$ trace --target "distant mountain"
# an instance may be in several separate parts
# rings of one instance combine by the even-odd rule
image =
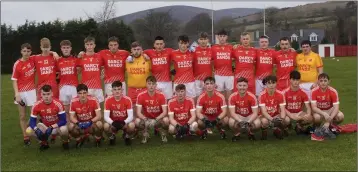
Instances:
[[[178,20],[181,22],[185,23],[189,21],[196,15],[202,13],[208,13],[211,17],[211,12],[212,10],[204,8],[201,8],[189,6],[181,6],[177,5],[179,6],[169,6],[156,8],[137,12],[121,16],[114,18],[116,20],[123,20],[124,23],[128,24],[137,19],[145,17],[149,10],[154,10],[154,12],[166,12],[170,10],[173,17],[173,18]],[[223,17],[229,17],[236,18],[240,16],[244,16],[262,11],[262,9],[256,8],[229,8],[231,9],[214,10],[214,21],[216,21],[222,18]]]

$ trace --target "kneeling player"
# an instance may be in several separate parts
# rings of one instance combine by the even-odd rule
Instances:
[[[226,116],[227,111],[227,107],[224,95],[217,91],[215,91],[215,79],[212,77],[208,77],[204,79],[204,87],[205,91],[199,96],[197,105],[196,110],[198,119],[198,125],[201,130],[197,133],[202,136],[202,139],[206,139],[207,135],[207,129],[210,129],[216,126],[220,132],[221,139],[225,139],[226,137],[225,131],[221,128],[227,125],[228,119]]]
[[[82,83],[77,86],[77,97],[71,100],[70,109],[70,119],[71,123],[69,125],[69,129],[72,137],[76,138],[76,148],[80,148],[88,137],[90,133],[91,134],[95,135],[96,141],[96,146],[98,147],[100,146],[102,133],[103,125],[101,121],[101,109],[97,98],[88,95],[88,87]]]
[[[184,84],[180,84],[175,87],[176,97],[172,98],[168,103],[168,113],[170,122],[169,129],[169,133],[171,134],[175,134],[177,138],[182,138],[190,132],[196,132],[197,130],[198,125],[195,121],[196,116],[195,113],[195,108],[194,101],[191,97],[186,97],[186,89]]]
[[[123,95],[123,90],[121,81],[116,81],[111,84],[112,92],[112,96],[107,97],[105,101],[104,119],[106,123],[104,125],[104,130],[108,136],[110,141],[110,145],[115,145],[116,134],[119,130],[123,130],[123,136],[126,145],[131,145],[131,140],[129,136],[134,131],[135,127],[133,120],[133,111],[131,99],[128,97]]]
[[[286,116],[285,111],[285,107],[286,103],[285,102],[284,96],[281,91],[276,90],[277,79],[276,77],[271,75],[271,76],[266,77],[263,82],[264,85],[266,85],[266,89],[260,94],[259,100],[259,104],[262,115],[261,117],[262,129],[262,140],[266,140],[267,138],[267,128],[271,125],[269,124],[273,124],[274,134],[278,139],[283,139],[283,133],[286,137],[288,135],[287,126],[290,122],[290,118]],[[281,131],[284,130],[283,132]]]
[[[296,125],[295,130],[297,134],[299,134],[303,132],[303,126],[312,122],[311,108],[309,102],[308,96],[307,95],[299,86],[300,81],[301,77],[300,73],[297,71],[292,71],[290,74],[290,87],[284,90],[283,93],[285,97],[286,102],[286,106],[285,111],[288,117],[292,120],[297,121]],[[306,109],[306,111],[302,110],[304,109],[303,105],[305,105]]]
[[[258,107],[257,100],[254,94],[248,91],[248,81],[246,78],[240,77],[237,82],[237,87],[238,91],[233,93],[229,98],[229,108],[231,116],[229,120],[229,124],[230,128],[234,131],[234,135],[231,140],[236,142],[239,137],[242,130],[246,131],[250,140],[256,140],[252,131],[261,128],[261,122],[258,116]]]
[[[166,102],[165,95],[159,91],[156,90],[157,84],[156,78],[153,76],[149,76],[146,80],[146,86],[147,90],[139,94],[137,100],[136,107],[137,105],[137,117],[135,123],[137,128],[142,131],[143,135],[142,143],[146,143],[149,136],[148,130],[155,127],[161,131],[162,142],[167,142],[166,133],[168,129],[169,125],[169,119],[167,116],[167,106]]]
[[[27,130],[28,134],[32,133],[32,129],[34,131],[37,137],[41,142],[40,150],[44,150],[49,148],[48,141],[49,136],[53,134],[57,134],[58,133],[61,137],[63,141],[63,149],[69,149],[68,138],[68,129],[66,125],[66,115],[64,107],[60,101],[56,99],[53,99],[52,89],[50,85],[45,85],[40,89],[42,98],[40,101],[36,102],[32,109],[29,125],[30,126]],[[41,119],[41,123],[37,123],[37,118],[39,115]]]
[[[311,102],[313,113],[314,122],[315,126],[320,126],[321,122],[324,122],[323,128],[328,128],[333,123],[338,124],[342,122],[344,118],[344,114],[339,110],[339,99],[337,91],[333,88],[334,87],[329,86],[330,81],[329,76],[325,73],[323,73],[318,76],[318,85],[319,87],[314,88],[312,91],[312,98]],[[314,138],[317,139],[323,139],[321,138]]]

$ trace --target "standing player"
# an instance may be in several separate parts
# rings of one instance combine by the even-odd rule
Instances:
[[[196,47],[194,54],[193,52],[194,57],[193,61],[194,71],[195,83],[195,87],[196,97],[200,96],[203,91],[204,83],[204,79],[212,76],[212,67],[211,63],[212,59],[212,54],[211,49],[208,45],[208,34],[205,32],[199,33],[199,37],[198,41],[199,45],[200,46]]]
[[[101,109],[97,98],[92,96],[88,95],[88,90],[89,90],[87,86],[83,84],[79,84],[77,87],[77,95],[79,96],[71,100],[70,111],[70,119],[71,123],[69,125],[69,130],[74,138],[76,138],[76,148],[80,148],[88,137],[89,133],[90,134],[94,135],[96,140],[96,146],[100,147],[103,126],[101,120],[102,115],[101,114]]]
[[[81,83],[86,85],[87,87],[88,85],[88,94],[93,96],[97,98],[97,99],[101,104],[104,100],[104,97],[102,89],[101,78],[101,67],[103,64],[102,60],[99,54],[94,52],[94,49],[96,45],[95,42],[95,38],[91,37],[86,37],[84,40],[84,44],[86,51],[83,55],[83,56],[79,61],[78,65],[81,69],[82,76],[82,80]]]
[[[199,129],[200,127],[201,131],[198,135],[202,135],[202,139],[206,139],[207,132],[207,128],[217,127],[220,133],[222,139],[225,139],[226,137],[225,131],[221,128],[228,124],[227,109],[227,105],[223,94],[215,90],[215,79],[212,77],[208,77],[204,79],[204,86],[205,92],[202,93],[198,98],[196,109],[197,116],[199,120],[198,121]]]
[[[60,42],[61,52],[62,50],[63,57],[59,59],[56,63],[56,67],[59,72],[59,77],[60,81],[59,83],[60,93],[59,97],[65,108],[66,114],[69,115],[69,106],[72,98],[76,97],[77,95],[76,87],[78,84],[77,68],[76,67],[78,63],[78,59],[77,58],[72,56],[71,53],[72,48],[71,45],[72,45],[70,41],[68,40],[64,40]],[[69,116],[67,116],[66,119],[69,120]]]
[[[211,47],[214,64],[214,75],[216,82],[217,86],[217,90],[223,93],[224,93],[226,100],[231,94],[232,89],[233,91],[234,85],[234,78],[232,66],[232,56],[233,46],[227,43],[228,36],[227,32],[223,29],[224,30],[221,30],[217,33],[219,41],[219,44],[217,44]]]
[[[286,106],[285,111],[287,116],[292,120],[297,121],[295,129],[297,134],[299,134],[303,132],[303,125],[311,123],[313,119],[312,120],[311,108],[310,106],[308,97],[299,86],[300,81],[301,77],[300,73],[297,71],[292,71],[290,74],[290,87],[284,90],[283,93],[285,97],[286,102]],[[306,109],[306,111],[303,110]]]
[[[239,91],[233,93],[229,98],[229,109],[231,116],[229,120],[229,124],[230,128],[234,131],[234,135],[232,138],[233,142],[237,141],[241,133],[240,133],[242,128],[246,130],[250,140],[255,140],[254,133],[253,135],[253,130],[258,130],[261,126],[261,122],[258,116],[258,107],[257,100],[254,94],[248,91],[248,82],[249,82],[246,78],[240,77],[237,82],[237,90]]]
[[[167,116],[167,105],[166,100],[164,94],[157,90],[156,91],[157,82],[155,76],[149,76],[146,80],[146,86],[147,90],[142,92],[138,96],[136,105],[137,107],[137,117],[135,123],[137,128],[142,131],[143,135],[142,144],[146,143],[149,136],[148,130],[151,128],[158,128],[162,129],[161,134],[162,142],[167,142],[166,133],[168,129],[169,125],[169,120]]]
[[[189,39],[187,35],[182,35],[178,37],[178,43],[179,49],[172,52],[170,56],[172,61],[174,65],[175,74],[174,79],[174,88],[178,85],[180,84],[184,84],[186,88],[186,95],[189,97],[194,98],[196,97],[195,88],[195,82],[193,70],[193,53],[191,53],[188,49],[189,43]]]
[[[30,44],[26,43],[21,45],[21,51],[22,57],[14,63],[12,76],[11,78],[15,95],[15,102],[13,102],[17,105],[19,112],[20,122],[20,126],[23,134],[24,144],[26,145],[30,145],[30,138],[26,135],[25,130],[27,125],[26,114],[26,106],[31,107],[35,104],[36,100],[35,74],[35,67],[33,61],[29,60],[31,53],[32,48]]]
[[[132,103],[129,97],[123,95],[123,86],[121,81],[114,81],[111,86],[112,96],[107,97],[105,101],[104,119],[106,123],[104,123],[104,131],[108,136],[110,141],[110,145],[114,145],[116,140],[116,135],[119,130],[123,130],[123,135],[126,145],[131,145],[131,140],[129,135],[133,133],[135,129],[135,124],[131,121],[133,121],[133,112]]]
[[[166,100],[168,100],[172,98],[173,94],[173,84],[171,80],[170,67],[170,55],[173,50],[174,49],[168,48],[163,48],[165,47],[164,38],[160,36],[156,36],[158,37],[155,37],[154,45],[154,49],[148,49],[144,51],[144,54],[148,55],[151,61],[151,69],[152,75],[156,78],[157,82],[157,89],[161,91],[165,96]]]
[[[267,129],[271,123],[272,125],[273,123],[274,134],[277,138],[282,139],[283,139],[283,133],[284,131],[284,135],[288,136],[287,126],[290,122],[290,119],[286,116],[285,111],[285,105],[286,105],[285,101],[284,96],[281,92],[276,89],[277,78],[274,76],[270,75],[263,80],[264,84],[267,88],[260,94],[259,100],[259,104],[261,112],[262,136],[261,140],[266,140],[267,138]]]
[[[289,80],[290,72],[294,70],[295,70],[296,62],[296,57],[297,53],[289,48],[290,47],[290,43],[288,37],[284,37],[280,39],[280,44],[281,50],[277,52],[275,57],[276,71],[276,75],[278,80],[277,83],[277,89],[281,91],[289,87],[290,79]]]
[[[311,42],[307,40],[305,40],[301,42],[302,53],[298,54],[296,58],[297,68],[301,75],[302,75],[301,80],[300,86],[303,90],[309,97],[310,99],[311,93],[311,89],[317,86],[317,76],[322,73],[323,73],[323,63],[321,57],[317,54],[311,51]]]
[[[194,100],[190,97],[186,97],[186,89],[184,84],[180,84],[175,87],[176,95],[176,97],[175,97],[168,102],[168,113],[170,122],[169,129],[169,133],[172,134],[176,134],[177,139],[178,138],[182,138],[190,132],[196,132],[197,130],[198,125],[196,121],[194,120],[196,119],[195,110]]]
[[[30,133],[34,131],[37,137],[41,142],[40,150],[44,150],[49,148],[48,141],[49,136],[59,133],[63,141],[63,149],[69,149],[68,129],[66,125],[66,113],[62,104],[58,99],[53,99],[53,94],[52,89],[50,85],[44,85],[41,89],[41,100],[35,103],[32,109],[29,125],[30,128],[26,130]],[[37,123],[37,119],[38,115],[42,121],[39,123]]]
[[[274,56],[276,52],[274,51],[276,50],[270,49],[268,48],[269,42],[269,40],[267,36],[261,36],[259,40],[260,49],[257,50],[256,70],[255,76],[256,80],[255,87],[256,85],[256,96],[258,97],[263,90],[264,88],[264,84],[263,86],[262,80],[266,77],[272,74],[273,70]]]
[[[233,50],[233,57],[236,62],[235,65],[235,70],[234,91],[236,88],[236,84],[237,84],[236,80],[241,77],[245,77],[248,81],[248,90],[253,93],[255,92],[255,67],[257,55],[256,54],[256,49],[250,46],[250,36],[247,32],[243,32],[240,37],[240,40],[242,44],[242,46],[238,46],[237,48]]]
[[[110,37],[108,40],[108,49],[100,51],[99,53],[103,61],[104,71],[105,77],[104,75],[105,92],[106,96],[112,95],[111,86],[111,84],[115,81],[121,81],[122,83],[123,94],[126,95],[125,71],[125,61],[128,56],[129,56],[129,52],[125,50],[120,50],[119,47],[119,41],[117,37]]]

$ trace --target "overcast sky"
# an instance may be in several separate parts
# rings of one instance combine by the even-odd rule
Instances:
[[[30,21],[45,22],[54,20],[58,18],[63,21],[83,17],[85,20],[87,17],[86,13],[92,15],[101,9],[103,2],[44,2],[46,1],[38,2],[19,2],[10,2],[1,2],[1,23],[11,24],[15,28],[19,25],[24,24],[26,19]],[[119,16],[139,11],[158,7],[174,5],[185,5],[206,8],[211,9],[211,1],[198,1],[194,2],[190,1],[171,1],[173,2],[145,1],[142,2],[138,1],[133,2],[127,1],[116,1],[116,16]],[[252,8],[262,8],[271,6],[275,6],[281,8],[307,4],[313,1],[279,1],[275,2],[245,1],[247,2],[231,1],[224,2],[218,1],[213,1],[213,6],[214,10],[243,7]]]

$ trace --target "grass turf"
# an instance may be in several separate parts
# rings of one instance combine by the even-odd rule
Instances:
[[[71,150],[66,152],[61,148],[60,139],[45,152],[40,152],[34,139],[30,147],[23,147],[22,137],[19,127],[17,107],[13,104],[13,93],[10,75],[2,75],[1,106],[2,162],[2,170],[7,171],[13,170],[40,171],[57,171],[61,170],[72,171],[108,170],[113,171],[151,170],[170,171],[175,170],[198,171],[225,170],[246,171],[250,170],[263,171],[271,170],[278,171],[305,171],[309,170],[330,171],[352,171],[357,169],[356,158],[357,149],[356,144],[357,137],[355,133],[340,135],[334,140],[327,140],[323,142],[315,142],[310,140],[308,136],[296,136],[292,130],[289,137],[282,140],[275,140],[270,131],[268,140],[251,142],[245,136],[235,143],[230,142],[231,132],[227,132],[228,140],[219,140],[219,135],[209,135],[208,139],[203,141],[197,138],[178,141],[170,137],[168,144],[162,145],[159,137],[154,137],[145,145],[141,145],[139,139],[134,140],[132,147],[126,147],[118,135],[117,146],[109,147],[107,140],[100,148],[95,148],[92,142],[88,143],[80,150],[74,149],[74,142],[71,142]],[[356,77],[356,58],[346,57],[338,61],[330,59],[324,59],[324,71],[328,73],[332,79],[332,84],[338,91],[341,103],[340,107],[345,115],[344,123],[357,123],[356,112]],[[260,137],[260,132],[255,135]]]

